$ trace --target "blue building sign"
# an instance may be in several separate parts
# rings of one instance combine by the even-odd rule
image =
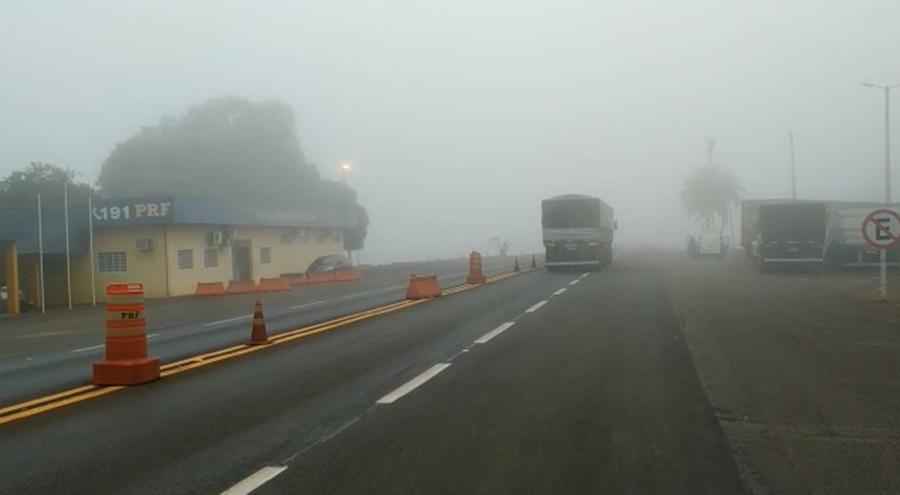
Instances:
[[[149,224],[170,223],[174,216],[173,202],[171,198],[137,198],[139,199],[99,200],[92,205],[92,212],[94,224],[100,226],[134,224]]]

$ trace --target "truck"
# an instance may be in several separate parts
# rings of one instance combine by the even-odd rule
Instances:
[[[900,213],[900,204],[891,204],[886,206],[882,203],[868,202],[835,201],[829,202],[828,221],[826,233],[825,258],[827,263],[838,266],[876,266],[880,261],[880,251],[868,245],[863,238],[861,227],[866,217],[874,210],[885,208]],[[897,263],[900,252],[897,248],[892,248],[887,251],[887,261],[892,264]]]
[[[759,252],[758,251],[760,238],[759,225],[759,210],[762,205],[771,204],[785,205],[792,204],[824,203],[823,201],[790,199],[750,199],[741,201],[740,212],[740,221],[741,245],[747,257],[754,258],[759,258]]]
[[[825,202],[805,202],[799,203],[791,202],[789,203],[769,203],[759,205],[758,216],[758,229],[759,235],[758,258],[763,271],[774,271],[781,267],[796,266],[800,265],[820,269],[824,262],[824,254],[827,220],[827,208]]]
[[[612,248],[613,234],[617,227],[614,217],[614,210],[599,198],[580,194],[567,194],[542,200],[542,219],[543,241],[546,254],[545,263],[549,271],[556,271],[567,268],[576,269],[601,269],[609,265],[613,258]]]

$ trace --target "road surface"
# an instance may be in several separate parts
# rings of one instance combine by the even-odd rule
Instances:
[[[465,283],[467,264],[463,261],[413,263],[366,270],[363,281],[299,286],[290,292],[197,298],[192,297],[147,301],[147,311],[149,343],[152,353],[165,363],[244,342],[248,339],[255,298],[262,298],[269,333],[273,334],[402,300],[405,296],[409,272],[436,273],[444,287]],[[0,320],[0,407],[90,382],[92,362],[102,359],[104,351],[104,309],[102,304],[96,308],[80,307],[71,312],[60,310],[46,315],[34,314]],[[484,271],[489,275],[512,271],[512,258],[487,257]],[[522,267],[531,264],[522,257]]]
[[[120,391],[0,425],[0,451],[14,454],[0,457],[0,493],[247,493],[653,493],[718,494],[741,493],[899,493],[898,471],[900,336],[895,308],[848,295],[845,284],[806,275],[768,276],[757,273],[742,260],[688,261],[679,253],[628,252],[602,273],[527,273],[175,375],[149,385]]]

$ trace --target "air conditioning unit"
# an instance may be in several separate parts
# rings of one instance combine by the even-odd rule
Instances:
[[[207,233],[207,241],[208,245],[213,246],[219,246],[223,244],[224,237],[222,231],[212,231]]]
[[[153,248],[153,238],[146,238],[144,239],[137,239],[134,244],[135,251],[151,251]]]

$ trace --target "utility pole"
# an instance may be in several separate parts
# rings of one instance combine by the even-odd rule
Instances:
[[[794,140],[794,136],[792,130],[788,129],[790,145],[791,174],[792,195],[792,199],[797,200],[796,177],[795,154]]]

